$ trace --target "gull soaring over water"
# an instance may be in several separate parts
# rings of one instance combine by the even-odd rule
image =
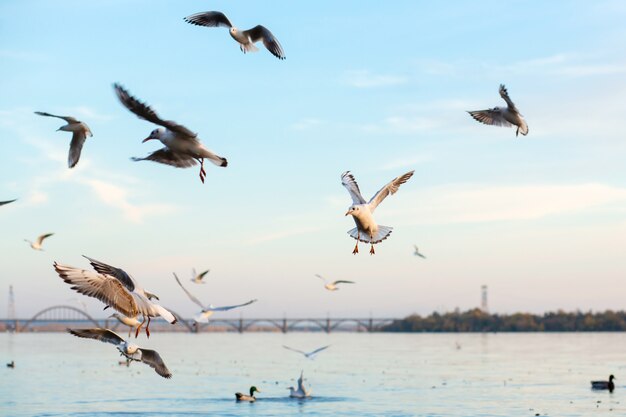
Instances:
[[[151,301],[152,297],[159,299],[153,294],[146,291],[128,274],[124,270],[108,265],[85,256],[90,262],[96,272],[60,264],[55,262],[54,267],[59,276],[68,284],[73,285],[72,289],[82,294],[98,299],[127,317],[134,318],[139,314],[143,315],[143,320],[136,330],[135,337],[139,334],[141,327],[147,322],[145,335],[150,336],[149,327],[151,317],[162,317],[171,324],[177,323],[176,317],[165,308]]]
[[[290,397],[293,398],[306,398],[311,397],[312,391],[311,389],[306,389],[306,388],[303,383],[303,371],[301,371],[301,375],[298,379],[298,386],[297,390],[293,388],[295,387],[290,386],[288,389],[290,390]]]
[[[249,305],[257,301],[257,299],[253,299],[245,303],[237,305],[225,306],[217,307],[211,304],[205,306],[202,302],[193,295],[184,287],[175,273],[174,272],[174,276],[178,284],[192,301],[200,307],[202,311],[193,319],[197,323],[207,323],[210,316],[212,316],[215,311],[226,311],[237,308]]]
[[[310,352],[306,352],[283,345],[283,348],[302,354],[305,358],[310,359],[314,359],[315,355],[316,355],[320,352],[330,347],[330,345],[324,346],[316,349]]]
[[[153,130],[150,134],[142,143],[151,140],[159,140],[165,147],[158,150],[143,158],[130,158],[134,161],[148,160],[180,168],[185,168],[193,166],[200,162],[200,179],[204,183],[206,173],[204,169],[204,158],[208,159],[216,165],[222,167],[227,167],[227,160],[217,155],[205,147],[199,140],[196,133],[175,122],[161,119],[151,107],[133,97],[120,85],[115,83],[113,87],[118,98],[122,104],[139,118],[149,121],[162,127]]]
[[[29,243],[31,248],[35,250],[42,251],[43,251],[42,246],[44,240],[49,237],[54,235],[54,233],[47,233],[39,236],[37,238],[35,242],[33,242],[27,239],[23,239],[28,243]]]
[[[230,21],[222,12],[214,11],[207,11],[193,14],[184,18],[185,21],[194,25],[209,27],[222,27],[229,28],[229,32],[232,38],[240,44],[240,48],[243,53],[252,52],[257,52],[258,48],[255,46],[255,42],[262,41],[265,47],[276,57],[282,60],[286,58],[282,47],[279,42],[269,30],[262,25],[258,25],[248,30],[240,30],[232,25]]]
[[[414,245],[414,255],[417,256],[422,257],[420,258],[426,259],[426,257],[421,253],[420,253],[418,248],[417,245]]]
[[[0,201],[0,206],[11,203],[17,200],[18,199],[12,199],[14,200]]]
[[[118,313],[115,313],[108,317],[111,318],[115,318],[121,323],[129,327],[129,330],[128,337],[130,337],[132,329],[136,329],[140,327],[142,323],[135,317],[131,318],[130,318]]]
[[[67,122],[68,123],[56,130],[73,132],[68,158],[68,165],[70,169],[76,166],[79,160],[84,143],[86,140],[87,136],[92,137],[93,135],[88,126],[84,123],[71,116],[60,116],[44,112],[36,111],[35,114],[43,116],[59,118]]]
[[[197,274],[195,269],[196,268],[192,269],[192,273],[193,279],[192,277],[191,281],[197,284],[204,284],[207,282],[203,280],[203,279],[206,274],[210,272],[210,270],[204,270],[206,271],[199,273],[201,274]]]
[[[325,278],[318,274],[315,274],[315,276],[321,279],[324,283],[324,288],[325,288],[330,291],[336,291],[340,289],[336,286],[339,284],[354,284],[354,282],[353,281],[343,280],[337,280],[333,282],[329,283],[327,282]]]
[[[168,369],[158,352],[154,350],[141,348],[137,345],[125,340],[114,332],[108,329],[94,328],[90,329],[67,329],[68,332],[75,336],[83,338],[88,338],[97,340],[115,345],[121,355],[133,361],[143,362],[151,367],[161,376],[168,379],[172,377],[172,373]]]
[[[500,84],[499,91],[501,97],[507,104],[507,108],[495,107],[487,110],[469,111],[468,112],[475,120],[488,125],[502,126],[506,127],[517,126],[516,135],[517,137],[520,132],[523,136],[528,134],[528,126],[509,96],[506,88],[504,84]]]
[[[375,254],[374,245],[386,239],[391,234],[393,227],[378,225],[374,219],[373,214],[376,208],[388,195],[396,193],[400,186],[410,179],[415,171],[411,171],[394,179],[382,188],[367,203],[362,196],[357,183],[350,171],[347,171],[341,175],[342,184],[348,191],[352,199],[353,203],[345,214],[353,216],[355,222],[357,227],[347,232],[351,237],[357,240],[355,247],[352,253],[354,254],[358,253],[358,242],[371,243],[370,254]]]

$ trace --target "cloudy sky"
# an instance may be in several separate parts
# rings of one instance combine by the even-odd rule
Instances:
[[[227,304],[258,298],[259,302],[241,311],[246,316],[396,316],[478,306],[481,284],[489,285],[490,309],[497,312],[624,308],[626,257],[626,139],[622,125],[626,111],[626,6],[621,1],[506,2],[418,2],[414,1],[270,2],[112,0],[100,2],[5,0],[0,5],[0,200],[20,199],[0,208],[0,316],[6,316],[9,284],[14,286],[18,316],[28,318],[43,307],[87,300],[89,313],[100,315],[101,303],[76,295],[52,270],[53,261],[87,268],[83,254],[123,268],[160,297],[163,305],[189,316],[196,311],[172,278],[172,271],[189,278],[192,267],[210,270],[207,285],[190,287],[206,303]],[[110,85],[117,81],[159,113],[196,131],[205,145],[230,161],[227,169],[207,165],[207,184],[199,183],[197,168],[181,169],[129,159],[158,149],[158,142],[140,143],[155,126],[134,116],[118,103]],[[396,176],[415,169],[414,177],[376,210],[378,223],[395,227],[390,238],[377,246],[377,255],[351,255],[354,242],[346,233],[355,223],[343,215],[351,201],[339,178],[343,171],[352,170],[366,198]],[[187,25],[182,17],[206,10],[222,10],[240,29],[265,24],[280,41],[288,58],[281,62],[263,48],[256,54],[243,55],[226,30]],[[514,129],[483,126],[464,111],[503,105],[497,90],[503,82],[530,126],[529,136],[516,138]],[[66,168],[69,133],[55,131],[63,121],[35,116],[33,110],[74,116],[88,123],[95,136],[87,140],[77,169]],[[326,292],[314,274],[358,282],[335,293]],[[24,241],[52,231],[44,252],[33,252]],[[413,243],[429,258],[425,261],[413,256]]]

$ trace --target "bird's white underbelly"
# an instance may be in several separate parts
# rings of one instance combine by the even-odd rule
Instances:
[[[363,232],[371,236],[375,236],[378,231],[378,226],[371,213],[363,213],[358,217],[354,217],[354,219],[358,229]]]

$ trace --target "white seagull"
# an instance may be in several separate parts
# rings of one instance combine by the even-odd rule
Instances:
[[[33,242],[27,239],[23,240],[29,243],[31,248],[35,250],[42,251],[43,251],[42,246],[44,240],[49,237],[55,234],[53,233],[48,233],[38,236],[35,242]]]
[[[69,168],[75,167],[79,160],[84,143],[86,140],[87,136],[92,137],[93,135],[88,126],[84,123],[71,116],[60,116],[44,112],[36,111],[35,114],[43,116],[59,118],[67,122],[68,123],[56,130],[73,132],[68,158],[68,164]]]
[[[130,318],[134,318],[139,314],[143,315],[143,320],[136,330],[135,337],[139,334],[141,327],[147,322],[145,335],[150,336],[149,327],[151,317],[162,317],[171,324],[177,323],[177,319],[173,314],[163,307],[151,301],[152,297],[159,299],[153,294],[146,291],[128,274],[124,270],[108,265],[85,256],[90,262],[96,272],[64,265],[54,262],[54,267],[59,276],[67,283],[73,285],[72,289],[82,294],[98,299],[119,312]]]
[[[426,259],[426,257],[421,253],[420,253],[418,248],[417,245],[414,245],[414,255]]]
[[[353,281],[343,280],[337,280],[333,282],[329,283],[327,282],[325,278],[318,274],[314,275],[319,278],[323,281],[325,285],[324,286],[327,290],[332,291],[336,291],[340,289],[336,286],[339,284],[354,284],[354,282]]]
[[[347,232],[351,237],[357,240],[355,247],[352,253],[354,254],[358,253],[358,242],[371,243],[370,254],[375,254],[374,245],[386,239],[391,234],[393,227],[378,225],[374,219],[373,213],[376,208],[388,195],[393,194],[413,175],[414,171],[411,171],[394,179],[382,188],[373,196],[369,202],[366,202],[361,193],[354,177],[348,170],[341,177],[342,183],[349,193],[352,199],[353,203],[345,214],[353,216],[355,222],[357,227]]]
[[[115,83],[113,87],[118,98],[122,104],[139,118],[146,120],[163,127],[154,129],[142,143],[151,140],[159,140],[165,147],[153,152],[145,158],[130,158],[134,161],[148,160],[181,168],[185,168],[193,166],[200,161],[200,179],[204,183],[206,173],[204,169],[204,158],[208,159],[216,165],[222,167],[227,167],[227,160],[217,155],[205,147],[199,140],[196,133],[175,122],[161,119],[151,107],[133,97],[120,85]]]
[[[495,107],[491,109],[467,112],[476,120],[484,124],[508,127],[517,126],[516,135],[517,137],[520,132],[523,136],[528,134],[528,126],[509,96],[505,86],[502,83],[499,88],[500,95],[507,104],[507,108]]]
[[[111,318],[115,318],[121,323],[129,327],[129,331],[128,336],[130,337],[132,329],[136,329],[140,327],[142,323],[135,317],[131,318],[130,318],[118,313],[115,313],[108,317]]]
[[[193,302],[201,308],[201,312],[193,319],[197,323],[207,323],[210,316],[212,316],[215,311],[226,311],[237,308],[249,305],[257,301],[257,299],[253,299],[245,303],[237,305],[217,307],[211,304],[205,306],[202,302],[193,295],[184,287],[175,273],[174,272],[174,276],[177,282],[190,299]]]
[[[125,340],[117,334],[109,329],[94,328],[92,329],[67,329],[68,332],[78,337],[98,340],[106,343],[110,343],[116,346],[122,356],[134,361],[139,361],[149,365],[161,376],[168,379],[172,377],[172,373],[168,369],[158,352],[154,350],[141,348],[137,345]]]
[[[276,57],[282,60],[286,58],[282,47],[279,42],[270,31],[262,25],[258,25],[248,30],[240,30],[232,25],[229,19],[223,13],[216,11],[211,11],[207,12],[202,12],[193,14],[184,18],[185,21],[191,24],[208,27],[224,27],[229,28],[229,32],[232,38],[240,44],[240,48],[243,53],[259,51],[255,44],[256,42],[262,41],[265,47]]]
[[[0,206],[11,203],[17,200],[18,199],[14,199],[12,200],[4,201],[0,201]]]
[[[210,270],[204,270],[206,271],[199,273],[201,274],[196,273],[195,267],[192,271],[193,279],[192,277],[191,281],[197,284],[204,284],[207,282],[203,280],[203,279],[206,274],[210,272]]]
[[[306,389],[303,383],[303,371],[301,371],[301,375],[298,379],[298,386],[297,390],[292,387],[292,386],[288,388],[290,391],[290,397],[293,398],[306,398],[311,397],[312,391],[311,389]]]
[[[316,355],[320,352],[330,347],[330,345],[324,346],[316,349],[310,352],[306,352],[283,345],[283,348],[299,353],[303,355],[308,359],[314,359],[315,355]]]

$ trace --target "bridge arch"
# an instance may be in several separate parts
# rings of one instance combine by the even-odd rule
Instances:
[[[80,309],[73,306],[65,305],[56,305],[44,309],[35,314],[33,317],[26,322],[24,324],[18,331],[23,331],[27,329],[33,321],[37,320],[40,317],[48,313],[55,311],[63,312],[70,311],[77,314],[82,316],[88,320],[96,326],[94,327],[100,327],[100,324],[86,312]]]

